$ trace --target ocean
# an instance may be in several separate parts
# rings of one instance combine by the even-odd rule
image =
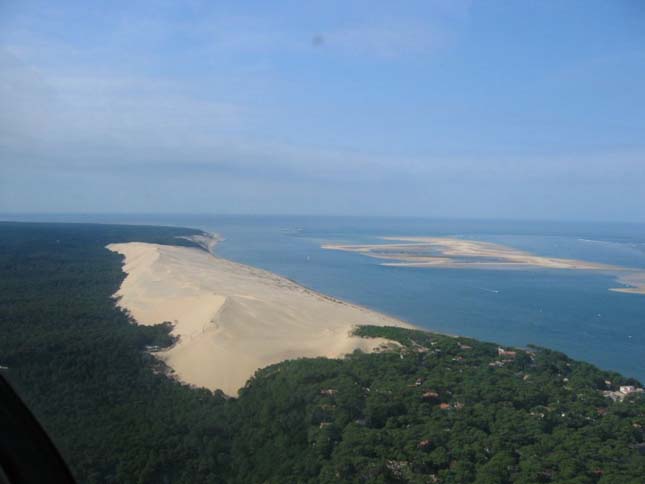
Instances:
[[[383,266],[379,260],[354,253],[324,250],[320,246],[325,243],[381,243],[380,236],[450,236],[497,243],[542,255],[583,260],[645,269],[645,225],[636,224],[420,219],[416,218],[269,216],[146,215],[59,215],[20,217],[3,216],[4,219],[174,225],[199,228],[220,234],[224,239],[215,250],[219,256],[275,272],[312,289],[398,317],[423,328],[514,346],[537,345],[565,352],[570,356],[645,381],[645,295],[610,292],[608,288],[622,286],[612,276],[595,272],[539,269],[525,270],[439,269]]]

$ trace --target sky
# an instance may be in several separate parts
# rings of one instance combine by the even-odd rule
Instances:
[[[384,1],[120,1],[98,2],[0,0],[0,212],[210,213],[390,215],[438,217],[645,221],[645,3],[639,0],[594,1],[468,1],[464,0]]]

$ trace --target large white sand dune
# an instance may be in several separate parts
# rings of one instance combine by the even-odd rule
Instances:
[[[149,325],[170,321],[174,323],[173,334],[180,338],[172,348],[156,353],[172,369],[180,380],[197,386],[221,390],[233,396],[259,368],[288,359],[303,357],[341,357],[357,349],[370,351],[392,342],[381,339],[365,339],[349,335],[354,326],[364,324],[412,327],[406,323],[358,306],[346,303],[321,295],[275,274],[216,257],[206,251],[194,248],[141,243],[109,244],[109,249],[125,256],[124,270],[127,275],[116,295],[120,306],[129,311],[138,324]]]

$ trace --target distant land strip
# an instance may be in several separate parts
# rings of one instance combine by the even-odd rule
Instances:
[[[393,242],[380,244],[322,244],[323,249],[358,253],[373,258],[385,260],[382,265],[389,266],[431,268],[504,270],[510,269],[521,270],[534,269],[587,270],[610,274],[627,287],[610,288],[611,291],[635,294],[645,294],[645,270],[581,260],[541,256],[514,248],[494,243],[447,237],[420,237],[381,237],[381,239]]]

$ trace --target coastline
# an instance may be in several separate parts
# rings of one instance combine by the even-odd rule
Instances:
[[[236,263],[216,256],[211,252],[219,238],[215,236],[199,236],[199,248],[184,247],[134,242],[107,245],[108,249],[124,256],[123,268],[126,276],[114,297],[120,307],[129,312],[136,324],[151,325],[169,321],[173,324],[172,335],[178,339],[172,347],[153,353],[166,363],[178,379],[189,384],[234,395],[258,369],[284,360],[305,357],[339,358],[357,349],[366,352],[377,351],[394,343],[383,338],[367,339],[352,335],[353,328],[360,325],[396,326],[410,328],[415,326],[395,318],[308,289],[286,278],[261,269]]]
[[[384,261],[379,265],[395,267],[458,269],[509,270],[573,270],[592,271],[608,274],[627,287],[609,288],[610,291],[632,294],[645,294],[645,270],[581,260],[542,256],[503,245],[479,241],[446,237],[389,237],[380,237],[387,242],[382,244],[321,244],[322,249],[354,253]]]
[[[618,275],[616,279],[627,287],[614,288],[610,288],[610,291],[631,294],[636,294],[645,295],[645,273],[636,271],[631,273]]]

